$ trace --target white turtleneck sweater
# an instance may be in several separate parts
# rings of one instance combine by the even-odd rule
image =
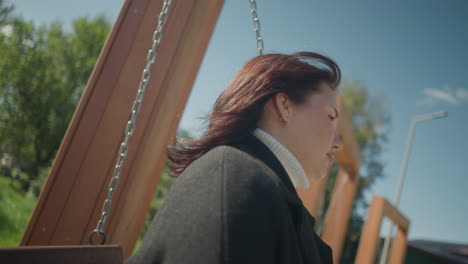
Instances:
[[[293,154],[289,150],[270,134],[259,128],[256,128],[253,133],[254,137],[255,136],[261,141],[273,152],[276,157],[280,162],[285,169],[291,180],[295,188],[309,188],[309,181],[307,176],[302,166]]]

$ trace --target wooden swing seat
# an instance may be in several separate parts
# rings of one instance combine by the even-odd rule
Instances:
[[[118,264],[123,263],[122,247],[119,245],[90,246],[84,245],[79,245],[77,246],[27,246],[7,248],[0,248],[0,259],[2,264],[63,264],[65,263],[70,264]]]

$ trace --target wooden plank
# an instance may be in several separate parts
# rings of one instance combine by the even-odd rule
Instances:
[[[397,233],[392,242],[393,246],[392,246],[388,263],[395,264],[400,264],[404,262],[407,248],[407,233],[409,226],[409,221],[394,207],[382,197],[378,196],[374,196],[368,212],[368,216],[362,233],[355,262],[361,264],[374,263],[380,236],[380,228],[382,220],[384,216],[389,217],[398,227]]]
[[[371,264],[375,263],[376,251],[379,244],[379,235],[381,224],[383,218],[384,202],[384,198],[377,196],[375,196],[372,201],[368,211],[368,215],[362,233],[355,261],[355,263],[360,264]]]
[[[342,98],[338,96],[338,105],[340,116],[338,123],[337,131],[343,145],[343,149],[336,153],[336,157],[339,164],[353,177],[359,175],[359,170],[362,163],[362,159],[360,153],[360,149],[357,141],[353,131],[353,127],[351,118],[347,112]]]
[[[87,153],[108,101],[130,49],[136,28],[141,24],[141,16],[129,16],[131,8],[145,8],[147,3],[126,1],[101,53],[85,90],[82,96],[62,142],[36,205],[29,223],[24,233],[21,245],[47,245],[61,216],[62,210],[66,205],[70,190],[72,189],[81,165]],[[89,191],[83,190],[85,195],[91,195],[94,189]],[[102,181],[99,177],[94,182],[98,181],[102,186]]]
[[[306,189],[302,188],[295,188],[304,205],[311,215],[313,215],[316,219],[316,223],[320,222],[319,221],[318,216],[322,201],[324,197],[324,193],[325,189],[329,176],[327,176],[317,180],[318,179],[311,180],[309,188]]]
[[[114,264],[123,263],[122,250],[121,246],[74,246],[52,247],[36,247],[32,246],[32,247],[0,248],[0,258],[3,263],[28,264],[61,264],[65,263],[70,264]]]
[[[406,254],[407,248],[407,235],[410,223],[410,221],[389,202],[386,200],[384,200],[384,216],[388,217],[397,227],[396,234],[392,241],[391,246],[390,254],[389,256],[388,263],[394,264],[400,264],[404,263],[404,259]]]
[[[391,203],[386,200],[384,200],[384,216],[387,217],[395,224],[406,233],[410,223],[410,222],[402,213],[398,211],[398,209],[394,207]]]
[[[112,173],[124,129],[146,59],[147,50],[151,47],[151,38],[163,0],[126,0],[97,63],[62,143],[36,207],[22,240],[22,245],[55,245],[86,244],[89,232],[96,226]],[[126,162],[122,172],[119,188],[114,195],[113,210],[108,218],[106,229],[109,243],[123,245],[124,258],[128,257],[134,246],[167,158],[165,148],[174,136],[182,113],[221,8],[224,1],[173,0],[164,35],[158,51],[158,58],[151,72],[152,78],[148,86]]]
[[[405,259],[407,248],[408,241],[407,240],[407,232],[405,232],[402,228],[398,228],[395,238],[392,241],[392,245],[388,261],[387,263],[392,264],[403,264]]]
[[[130,256],[144,222],[151,201],[154,196],[159,178],[154,177],[162,172],[167,159],[166,149],[175,136],[179,121],[187,101],[210,38],[223,4],[222,0],[211,1],[197,0],[190,9],[191,14],[175,54],[172,58],[171,66],[168,74],[151,112],[151,118],[145,129],[146,133],[140,148],[138,161],[134,162],[130,174],[141,176],[138,178],[134,177],[126,179],[125,200],[121,198],[115,210],[120,217],[111,219],[109,225],[111,238],[116,241],[127,241],[128,247],[124,247],[124,258]],[[187,2],[179,1],[179,5],[186,6]],[[154,159],[159,155],[160,159]]]
[[[340,168],[332,195],[332,199],[335,200],[333,207],[329,209],[330,211],[327,224],[325,222],[325,227],[321,237],[333,250],[333,258],[335,263],[339,263],[347,231],[349,219],[352,213],[353,203],[359,180],[359,175],[352,176],[346,172],[344,168]]]

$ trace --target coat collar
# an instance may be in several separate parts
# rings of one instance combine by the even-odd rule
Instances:
[[[295,210],[292,210],[297,213],[296,217],[298,218],[295,222],[298,224],[299,232],[298,231],[300,241],[301,239],[302,251],[306,263],[333,263],[331,248],[320,239],[313,229],[315,223],[315,219],[306,209],[296,191],[290,178],[285,169],[275,155],[265,144],[252,134],[248,134],[242,141],[231,145],[231,146],[243,151],[264,163],[273,170],[278,177],[284,195],[289,205],[292,205]],[[319,255],[313,255],[310,251],[310,246],[315,244]],[[312,238],[306,234],[314,233],[314,238]]]
[[[261,161],[273,170],[280,180],[280,184],[283,190],[283,193],[290,204],[297,206],[301,206],[302,202],[298,195],[296,190],[289,176],[284,168],[281,163],[271,150],[262,142],[258,138],[251,134],[249,134],[241,141],[231,145],[234,147],[249,154],[255,158]]]

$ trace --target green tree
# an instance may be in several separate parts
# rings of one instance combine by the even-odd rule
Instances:
[[[8,20],[10,15],[13,10],[13,6],[7,6],[4,4],[4,0],[0,0],[0,26],[5,24]]]
[[[0,16],[5,18],[3,28],[8,27],[3,33],[0,39],[0,153],[7,153],[14,159],[14,165],[26,173],[27,178],[23,180],[24,184],[23,189],[27,191],[37,178],[41,169],[50,165],[60,144],[84,87],[93,68],[99,53],[110,29],[110,25],[102,15],[90,20],[83,18],[73,21],[72,32],[65,32],[59,22],[46,26],[37,27],[19,17]]]
[[[372,97],[363,83],[359,81],[353,81],[351,82],[343,83],[340,89],[340,93],[352,122],[354,132],[359,145],[362,158],[359,183],[357,189],[349,222],[343,249],[341,263],[354,263],[357,248],[365,219],[362,213],[368,210],[369,202],[363,194],[369,191],[375,182],[384,176],[384,164],[381,158],[384,145],[388,142],[387,135],[390,129],[390,119],[388,105],[383,95]],[[330,177],[326,187],[324,202],[320,217],[321,223],[324,222],[326,213],[331,199],[331,194],[337,178],[338,167],[336,164],[331,168]]]

